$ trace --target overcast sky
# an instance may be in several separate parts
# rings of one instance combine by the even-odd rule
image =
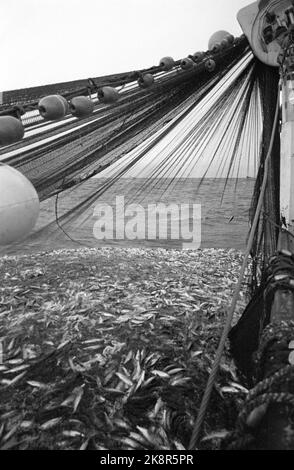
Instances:
[[[206,50],[208,40],[211,34],[220,29],[225,29],[238,36],[242,33],[236,18],[237,11],[251,2],[247,0],[160,0],[0,0],[0,16],[1,20],[0,37],[1,62],[0,91],[84,78],[94,77],[117,72],[129,71],[156,65],[163,56],[170,55],[177,59],[184,57],[198,50]]]

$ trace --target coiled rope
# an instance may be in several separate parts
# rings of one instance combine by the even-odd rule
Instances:
[[[294,376],[294,364],[286,364],[289,354],[289,347],[283,353],[281,348],[279,362],[276,366],[277,370],[274,373],[258,383],[250,392],[247,397],[238,416],[235,428],[235,430],[227,435],[222,443],[222,447],[226,450],[243,450],[248,449],[248,446],[253,444],[255,440],[256,428],[265,414],[270,404],[282,404],[294,409],[294,394],[290,392],[280,391],[281,384],[293,384]],[[293,339],[294,321],[277,324],[269,324],[264,330],[260,342],[260,346],[255,358],[257,368],[260,367],[260,363],[264,361],[266,353],[270,354],[270,348],[274,343],[282,341],[288,343]]]

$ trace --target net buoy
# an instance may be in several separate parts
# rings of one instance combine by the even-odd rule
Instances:
[[[230,45],[234,43],[235,39],[233,35],[229,33],[227,33],[226,39]]]
[[[40,99],[38,106],[39,112],[42,117],[47,120],[54,120],[63,118],[67,113],[69,108],[68,103],[66,99],[60,95],[50,95]]]
[[[39,200],[37,192],[31,182],[21,173],[17,170],[7,165],[0,165],[0,245],[7,245],[21,239],[30,233],[34,226],[37,220],[39,212]]]
[[[152,74],[148,74],[148,73],[139,77],[138,82],[139,87],[143,88],[147,88],[153,85],[154,83],[154,78]]]
[[[100,102],[107,104],[110,104],[115,102],[118,101],[118,100],[120,96],[118,92],[115,88],[109,86],[105,86],[98,90],[97,95],[98,98]]]
[[[223,39],[222,38],[221,44],[221,48],[223,49],[227,49],[225,48],[229,47],[230,43],[228,39],[228,37],[227,37]]]
[[[194,63],[192,59],[188,58],[186,58],[181,61],[181,68],[184,70],[188,70],[193,68],[194,67]]]
[[[210,59],[208,59],[205,63],[205,67],[207,71],[211,72],[215,70],[216,66],[216,64],[214,60]]]
[[[162,69],[164,71],[169,71],[173,69],[175,62],[174,64],[174,59],[171,57],[165,57],[161,59],[159,65]]]
[[[203,59],[205,55],[205,54],[206,53],[199,51],[195,53],[194,52],[193,57],[194,61],[198,62],[199,61]]]
[[[217,42],[219,43],[214,43],[209,49],[211,52],[215,54],[221,51],[223,47],[222,48],[221,42]]]
[[[216,53],[227,47],[234,42],[234,38],[231,34],[226,31],[222,30],[220,30],[213,34],[210,38],[208,44],[208,48],[211,52]]]
[[[94,109],[94,104],[90,99],[85,96],[79,96],[72,98],[69,104],[69,109],[72,115],[76,117],[85,117],[91,115]]]
[[[21,121],[15,117],[9,116],[0,116],[0,145],[9,145],[22,139],[24,135],[24,129],[23,125]]]

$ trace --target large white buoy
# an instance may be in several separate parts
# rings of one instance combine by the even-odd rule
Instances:
[[[31,182],[21,173],[17,170],[7,165],[0,165],[0,245],[7,245],[21,239],[30,233],[34,226],[37,220],[39,212],[39,200],[37,192]]]
[[[208,44],[208,48],[211,52],[216,53],[227,47],[234,42],[234,38],[229,32],[222,30],[220,30],[213,34],[210,38]]]
[[[0,116],[0,145],[9,145],[22,139],[24,135],[24,128],[21,121],[15,117],[9,116]]]
[[[38,106],[39,112],[42,117],[47,120],[54,120],[63,118],[68,112],[69,106],[67,100],[63,96],[59,95],[50,95],[40,99]]]
[[[168,56],[161,59],[159,65],[162,69],[164,71],[168,71],[172,70],[175,64],[174,59],[171,57]]]
[[[94,103],[90,99],[85,96],[78,96],[73,98],[72,98],[69,104],[69,109],[73,116],[81,118],[81,117],[85,117],[91,115],[94,109]]]
[[[118,91],[114,88],[109,86],[105,86],[105,87],[100,88],[97,93],[98,100],[101,102],[105,104],[111,104],[119,100],[120,96]]]

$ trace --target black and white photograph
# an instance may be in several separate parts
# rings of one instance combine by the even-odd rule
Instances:
[[[41,451],[75,451],[74,456],[91,455],[91,465],[117,465],[134,469],[147,465],[198,466],[202,455],[231,455],[226,451],[294,451],[294,0],[106,0],[0,0],[0,432],[0,450]]]

